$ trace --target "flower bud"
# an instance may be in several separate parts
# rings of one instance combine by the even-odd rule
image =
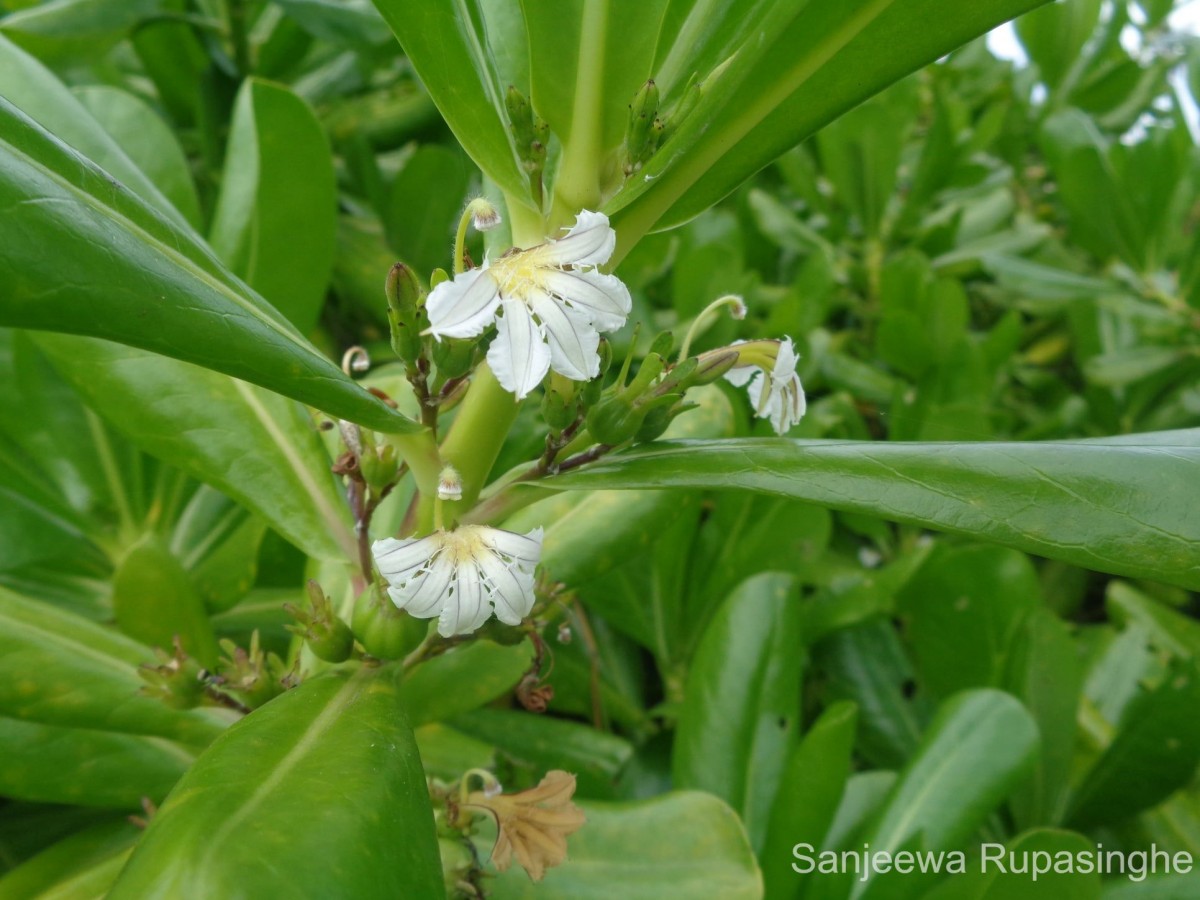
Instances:
[[[572,397],[565,396],[553,387],[545,391],[542,399],[541,408],[542,417],[550,429],[559,432],[568,427],[575,419],[577,405]]]
[[[680,392],[665,395],[646,405],[646,414],[641,426],[635,436],[636,442],[646,442],[655,440],[661,436],[677,416],[691,409],[697,408],[698,404],[682,403],[683,396]]]
[[[629,175],[638,170],[656,149],[658,135],[653,127],[657,119],[660,96],[658,88],[653,80],[648,80],[636,93],[629,106],[629,113],[623,150],[625,174]]]
[[[472,226],[479,232],[485,232],[493,229],[502,223],[501,215],[495,206],[487,199],[483,197],[478,197],[470,201],[467,210],[471,217]]]
[[[178,636],[174,640],[174,653],[168,654],[160,648],[153,649],[159,665],[145,664],[139,667],[138,673],[146,683],[140,690],[143,695],[158,698],[168,706],[179,710],[194,708],[204,700],[204,688],[203,671],[197,662],[184,652]]]
[[[352,628],[354,635],[371,656],[384,660],[403,659],[423,641],[428,631],[427,624],[396,608],[375,584],[362,592],[356,600],[352,620]]]
[[[461,377],[471,370],[475,354],[475,341],[460,339],[446,338],[434,343],[432,350],[432,358],[438,369],[438,376],[445,380]]]
[[[437,494],[439,499],[445,501],[454,501],[461,500],[463,491],[462,481],[457,470],[450,466],[445,466],[440,473]]]
[[[592,436],[602,444],[617,445],[634,437],[640,428],[646,411],[641,409],[621,394],[602,401],[590,409],[586,419],[587,427]]]
[[[423,293],[420,284],[412,270],[402,263],[396,263],[390,270],[385,283],[392,346],[397,355],[406,362],[416,359],[421,349],[419,317]]]
[[[703,354],[696,358],[697,366],[694,372],[689,376],[685,387],[689,387],[712,384],[723,376],[738,362],[739,356],[737,350],[730,348],[720,348]]]
[[[307,587],[311,603],[309,609],[303,610],[292,604],[285,604],[285,609],[300,624],[287,626],[288,630],[301,636],[318,658],[331,663],[337,663],[346,660],[352,652],[354,639],[350,629],[336,614],[329,600],[315,580],[308,580]]]
[[[365,444],[359,458],[360,473],[369,487],[377,493],[382,491],[395,479],[399,466],[396,450],[391,444],[385,443],[381,446]]]

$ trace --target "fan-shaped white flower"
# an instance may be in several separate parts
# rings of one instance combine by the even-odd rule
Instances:
[[[550,369],[576,381],[590,380],[599,373],[598,333],[618,330],[625,322],[632,307],[628,288],[614,275],[600,273],[595,268],[610,259],[615,246],[615,234],[604,214],[584,210],[566,235],[525,250],[515,250],[438,285],[427,298],[426,309],[434,337],[470,338],[479,335],[495,320],[498,332],[489,349],[487,360],[501,385],[521,400],[540,383]]]
[[[802,418],[806,410],[806,397],[796,370],[797,358],[791,338],[785,338],[781,341],[756,341],[734,346],[759,349],[763,345],[775,347],[772,364],[771,353],[746,353],[739,358],[739,364],[726,373],[725,378],[736,386],[746,386],[757,417],[768,417],[776,434],[783,435]]]
[[[476,631],[493,613],[504,624],[517,625],[528,615],[534,601],[534,571],[541,556],[542,528],[538,528],[525,535],[479,525],[462,525],[452,531],[439,530],[425,537],[399,540],[389,538],[374,542],[371,549],[380,572],[388,583],[388,593],[394,604],[417,618],[439,617],[438,631],[444,637]]]

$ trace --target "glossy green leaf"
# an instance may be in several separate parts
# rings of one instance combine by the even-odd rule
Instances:
[[[1193,663],[1172,665],[1160,684],[1139,694],[1123,712],[1118,733],[1102,754],[1083,775],[1072,795],[1066,821],[1072,825],[1089,826],[1118,822],[1154,805],[1191,780],[1200,764],[1200,719],[1193,714],[1200,701],[1200,677]]]
[[[244,81],[235,103],[222,184],[209,235],[214,250],[236,275],[284,314],[302,333],[310,332],[316,322],[332,272],[336,230],[336,203],[333,165],[327,139],[312,110],[302,98],[283,86],[252,78]]]
[[[1083,685],[1084,671],[1078,645],[1067,626],[1047,609],[1037,609],[1025,618],[1015,636],[1001,685],[1020,699],[1036,721],[1041,739],[1041,752],[1031,778],[1014,793],[1009,803],[1018,826],[1023,828],[1056,823],[1061,819],[1070,771],[1077,747],[1077,717]]]
[[[133,823],[123,818],[101,823],[73,834],[55,843],[0,877],[0,895],[9,900],[30,900],[63,894],[64,890],[74,890],[97,867],[116,859],[122,864],[141,832]],[[86,896],[81,891],[76,896]]]
[[[489,883],[489,892],[497,900],[557,900],[608,900],[616,895],[627,900],[659,900],[663,897],[719,897],[723,900],[753,900],[762,896],[761,877],[741,825],[735,813],[719,799],[700,792],[677,792],[641,802],[616,804],[580,803],[588,822],[568,839],[568,860],[560,867],[550,870],[541,884],[534,884],[517,865]]]
[[[981,900],[1081,900],[1098,900],[1101,894],[1101,879],[1098,873],[1062,872],[1050,871],[1041,873],[1035,878],[1029,873],[1011,871],[1003,874],[995,865],[989,867],[990,881],[981,895]],[[1025,854],[1044,866],[1050,861],[1063,859],[1059,854],[1069,854],[1074,859],[1083,859],[1096,852],[1096,843],[1079,833],[1047,829],[1040,829],[1022,834],[1007,844],[1007,854],[1013,854],[1017,865]],[[1005,856],[1006,867],[1016,868],[1007,862],[1009,856]],[[994,857],[997,849],[991,848]]]
[[[716,102],[713,109],[702,103],[646,166],[641,177],[631,182],[610,203],[623,246],[656,225],[683,223],[723,197],[746,178],[827,123],[896,80],[1006,20],[1040,4],[1041,0],[990,0],[963,5],[950,0],[861,0],[846,4],[803,4],[777,27],[766,31],[767,43],[760,48],[744,47],[753,65],[728,89],[721,82],[738,69],[732,68],[705,81],[704,88]],[[697,73],[707,79],[711,72]]]
[[[162,4],[164,0],[57,0],[12,12],[0,19],[0,31],[43,58],[51,58],[60,62],[75,61],[81,57],[96,55],[109,48],[140,19],[154,13]]]
[[[393,181],[388,196],[384,222],[390,247],[403,260],[418,271],[427,275],[436,268],[451,269],[455,230],[463,210],[469,184],[468,166],[462,154],[441,145],[422,145],[407,161]]]
[[[173,640],[178,639],[183,651],[207,668],[215,668],[218,660],[217,642],[202,599],[196,591],[183,567],[157,535],[148,535],[133,546],[119,563],[113,579],[113,609],[117,625],[123,632],[148,645],[170,652]]]
[[[964,692],[945,702],[927,730],[914,757],[903,771],[865,841],[875,851],[896,851],[918,839],[927,850],[947,850],[961,844],[1031,770],[1039,744],[1036,725],[1024,708],[1012,696],[988,688]],[[868,883],[856,882],[850,897],[864,896]],[[892,872],[901,881],[912,876]]]
[[[402,46],[461,145],[483,171],[517,202],[531,206],[527,176],[521,168],[504,111],[504,93],[512,80],[512,72],[506,80],[498,71],[499,60],[523,44],[524,24],[502,5],[466,0],[447,3],[437,0],[373,0]],[[517,84],[523,91],[528,85]]]
[[[545,486],[563,489],[686,487],[733,488],[785,495],[825,505],[977,537],[1102,571],[1142,576],[1194,588],[1200,586],[1200,569],[1194,549],[1200,530],[1188,493],[1179,488],[1194,479],[1200,465],[1200,430],[1183,430],[1103,439],[1033,443],[935,443],[807,441],[763,439],[666,443],[623,454],[547,481]]]
[[[852,755],[857,728],[857,708],[851,703],[836,703],[826,708],[805,735],[788,760],[771,809],[766,838],[759,856],[764,876],[765,896],[786,900],[798,896],[799,881],[791,867],[793,847],[801,841],[820,847],[833,821],[851,773]]]
[[[384,430],[409,431],[418,427],[351,382],[338,368],[306,342],[282,316],[225,270],[195,234],[172,222],[59,141],[6,101],[0,104],[0,204],[10,211],[0,220],[0,237],[9,263],[0,275],[5,300],[0,306],[0,325],[87,334],[126,343],[216,369],[311,403],[332,413]]]
[[[225,729],[218,716],[172,710],[158,700],[139,694],[144,682],[137,674],[137,666],[156,662],[151,650],[117,632],[61,610],[0,589],[0,715],[42,723],[170,737],[189,744],[205,744]]]
[[[442,880],[428,790],[413,737],[406,721],[392,671],[363,668],[354,673],[329,673],[309,680],[269,702],[232,727],[201,756],[155,816],[109,896],[113,898],[261,895],[348,896],[391,899],[400,896],[441,896]]]
[[[475,709],[513,689],[532,662],[532,647],[526,640],[511,647],[484,641],[478,641],[436,657],[417,666],[406,679],[403,686],[403,699],[408,717],[415,727],[426,723],[446,720]]]
[[[316,434],[312,420],[299,405],[244,382],[223,375],[118,344],[64,335],[37,335],[37,340],[63,375],[81,392],[88,402],[142,449],[217,487],[258,514],[308,555],[324,559],[356,559],[355,546],[350,532],[348,509],[329,470],[330,462]]]
[[[10,798],[81,806],[138,810],[144,796],[158,803],[195,759],[194,753],[177,744],[162,738],[60,726],[0,718],[0,758],[5,762],[0,768],[0,794]]]
[[[814,664],[824,676],[825,688],[830,699],[851,699],[860,710],[857,752],[870,764],[881,767],[898,768],[915,752],[922,730],[921,710],[909,696],[916,683],[909,662],[890,621],[880,620],[836,631],[814,647]]]
[[[1041,605],[1040,588],[1033,566],[1025,555],[996,546],[955,547],[936,552],[907,584],[897,599],[898,609],[905,619],[905,636],[912,649],[923,687],[939,698],[970,687],[998,687],[1024,616]]]
[[[130,92],[110,86],[91,85],[74,90],[75,96],[89,113],[99,122],[131,159],[193,227],[199,227],[201,219],[199,203],[188,162],[178,140],[157,112],[145,102]]]
[[[458,731],[496,746],[514,761],[531,766],[536,773],[561,768],[576,775],[579,796],[604,798],[610,796],[618,775],[631,758],[634,748],[625,739],[578,722],[527,712],[483,708],[456,718],[450,723]]]
[[[738,810],[747,826],[753,846],[760,847],[765,837],[767,821],[785,766],[798,738],[800,678],[804,657],[799,624],[801,606],[793,591],[793,577],[779,573],[767,573],[751,578],[738,587],[723,604],[704,633],[690,666],[676,733],[672,764],[674,782],[678,787],[703,789],[716,794]]]

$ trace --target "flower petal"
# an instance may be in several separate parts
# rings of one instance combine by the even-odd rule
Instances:
[[[487,360],[501,386],[521,400],[539,385],[550,367],[551,355],[541,328],[535,323],[523,301],[503,301],[503,313],[497,320],[497,335],[489,347]]]
[[[571,308],[587,316],[599,331],[608,332],[617,330],[624,325],[632,308],[631,296],[625,284],[616,276],[591,270],[577,271],[566,271],[550,269],[539,272],[539,280],[549,291],[567,302]]]
[[[459,274],[453,280],[443,282],[435,287],[426,300],[426,310],[430,323],[430,332],[437,337],[467,338],[477,336],[491,324],[500,301],[499,286],[486,267],[481,267]]]
[[[438,631],[443,638],[474,631],[482,621],[476,624],[481,608],[484,607],[483,621],[487,619],[487,611],[483,600],[484,592],[481,577],[474,565],[460,563],[450,592],[439,616]]]
[[[463,526],[478,528],[478,539],[491,549],[505,556],[518,561],[531,570],[540,561],[544,531],[540,526],[524,535],[504,530],[482,526]]]
[[[481,572],[485,575],[492,589],[491,596],[497,619],[508,625],[518,625],[531,609],[534,601],[534,583],[532,573],[522,571],[514,564],[507,563],[494,553],[481,553],[477,559],[477,563]]]
[[[734,367],[724,374],[725,379],[735,386],[740,387],[745,386],[755,374],[761,371],[757,366],[749,365]]]
[[[530,304],[545,330],[549,342],[550,364],[555,371],[573,380],[584,381],[590,380],[598,375],[600,362],[598,353],[599,333],[585,316],[566,307],[552,296],[536,289],[530,289],[529,294]]]
[[[432,557],[441,544],[438,535],[430,535],[423,538],[413,538],[401,540],[389,538],[378,540],[372,544],[372,553],[380,573],[386,580],[401,579],[412,573]]]
[[[455,566],[450,554],[442,553],[432,560],[427,570],[404,584],[392,584],[387,591],[398,608],[405,609],[413,616],[419,618],[430,618],[439,614],[444,607],[449,586],[454,573]]]
[[[601,213],[584,210],[579,213],[575,224],[562,239],[549,241],[528,251],[536,255],[536,262],[543,265],[562,266],[592,266],[604,264],[611,256],[615,248],[616,234],[610,226],[607,216]]]

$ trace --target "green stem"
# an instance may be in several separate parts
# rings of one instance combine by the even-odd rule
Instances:
[[[555,196],[550,223],[555,226],[568,224],[579,209],[594,209],[599,206],[602,145],[605,40],[608,16],[608,0],[585,0],[581,27],[574,100],[570,132],[563,144],[563,155],[555,183]]]

